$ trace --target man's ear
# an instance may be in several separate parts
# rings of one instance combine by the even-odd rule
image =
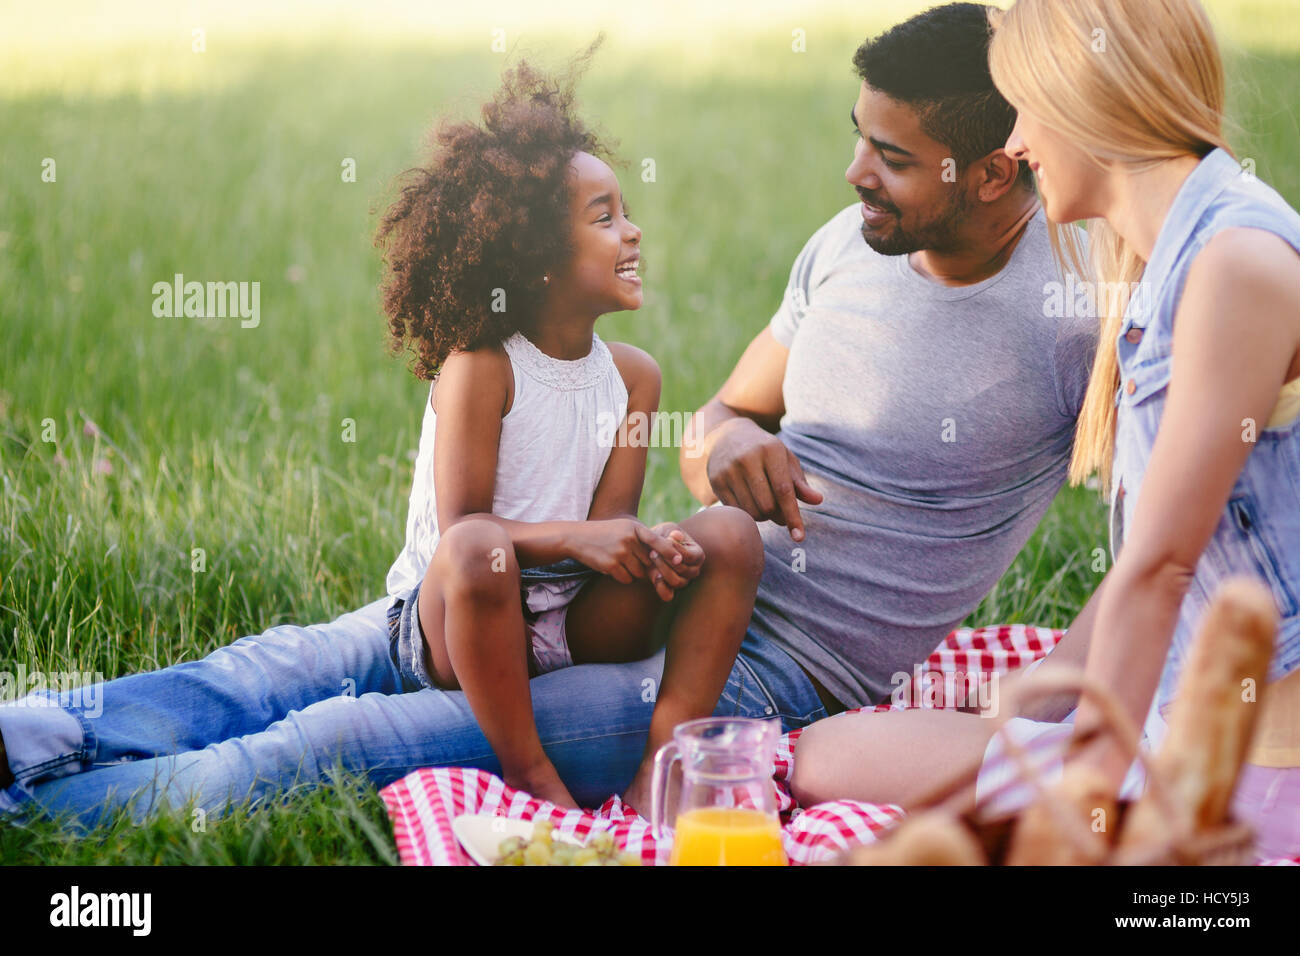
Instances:
[[[999,199],[1013,188],[1021,172],[1021,162],[1012,158],[1000,147],[973,163],[973,168],[976,174],[976,186],[978,198],[981,202],[990,203]]]

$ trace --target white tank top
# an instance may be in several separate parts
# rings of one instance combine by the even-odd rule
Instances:
[[[577,360],[559,360],[539,350],[524,334],[517,332],[503,343],[511,363],[515,391],[510,409],[502,419],[492,513],[505,518],[529,522],[585,520],[612,446],[613,436],[627,414],[628,393],[608,347],[593,333],[591,351]],[[435,378],[426,401],[407,519],[405,545],[387,576],[387,592],[394,596],[422,581],[439,539],[433,464],[436,420],[431,401]]]

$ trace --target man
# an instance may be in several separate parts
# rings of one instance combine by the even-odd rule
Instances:
[[[761,522],[767,562],[751,627],[715,713],[748,717],[780,716],[786,731],[885,694],[892,671],[907,671],[976,606],[1028,537],[1063,481],[1095,337],[1091,321],[1044,318],[1044,286],[1058,280],[1029,173],[1001,151],[1015,118],[988,78],[986,8],[972,3],[935,8],[863,45],[854,60],[864,80],[850,112],[862,137],[846,175],[862,200],[820,228],[797,258],[785,300],[717,395],[692,421],[704,455],[683,457],[683,478],[700,501],[735,503]],[[464,765],[500,770],[462,694],[429,689],[403,694],[389,651],[385,598],[326,625],[279,627],[221,649],[204,660],[111,681],[97,688],[102,713],[91,714],[66,698],[0,707],[0,811],[35,806],[93,822],[104,810],[130,803],[135,817],[190,800],[210,811],[325,779],[339,765],[383,785],[425,765]],[[570,792],[587,806],[626,786],[642,755],[664,655],[634,664],[575,666],[535,678],[530,687],[539,736]]]
[[[876,703],[889,693],[893,673],[907,672],[973,609],[1011,563],[1061,486],[1095,344],[1095,321],[1044,318],[1044,286],[1054,280],[1047,229],[1028,170],[1001,151],[1015,114],[990,84],[983,42],[985,7],[956,3],[924,13],[860,48],[853,60],[863,80],[851,117],[860,137],[846,175],[861,200],[820,228],[797,257],[780,310],[749,346],[723,387],[693,420],[696,455],[681,455],[682,476],[698,500],[740,506],[761,523],[767,561],[750,630],[785,651],[812,681],[829,712]]]

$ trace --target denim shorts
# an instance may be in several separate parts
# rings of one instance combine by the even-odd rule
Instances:
[[[564,631],[568,607],[580,589],[599,573],[570,557],[554,564],[521,569],[520,597],[527,637],[529,677],[533,677],[573,664]],[[440,687],[428,671],[425,641],[419,623],[418,584],[395,596],[387,611],[387,621],[390,640],[390,655],[401,676],[404,692]]]

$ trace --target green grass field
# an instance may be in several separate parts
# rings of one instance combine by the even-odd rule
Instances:
[[[421,159],[421,139],[436,114],[472,112],[507,62],[525,53],[555,67],[596,34],[596,20],[479,19],[467,11],[441,16],[390,4],[366,18],[299,2],[265,17],[223,5],[186,20],[162,5],[128,6],[107,24],[88,2],[59,15],[0,5],[0,46],[10,67],[0,80],[0,476],[0,670],[96,671],[110,677],[199,658],[222,644],[280,623],[320,623],[376,598],[401,543],[425,386],[386,353],[376,291],[380,263],[369,239],[398,172]],[[618,142],[622,180],[649,262],[644,309],[602,319],[599,334],[649,349],[664,370],[663,411],[691,411],[707,400],[778,303],[794,256],[812,231],[855,197],[841,177],[853,146],[847,114],[857,92],[850,57],[858,42],[928,3],[865,4],[855,20],[751,5],[705,19],[682,2],[678,16],[603,21],[610,38],[580,88],[586,114]],[[47,823],[0,825],[0,863],[395,863],[391,833],[375,790],[356,781],[221,819],[195,834],[183,814],[138,827],[119,820],[80,838]],[[1231,76],[1233,143],[1291,203],[1300,203],[1300,128],[1294,106],[1300,83],[1300,3],[1212,2]],[[1107,545],[1101,504],[1093,491],[1063,492],[1026,549],[970,620],[1067,624],[1097,582],[1091,552]],[[262,322],[154,318],[152,284],[180,272],[193,279],[260,281]],[[694,509],[670,449],[653,449],[641,515],[646,522],[683,518]],[[491,28],[504,27],[510,55],[491,51]],[[807,53],[790,51],[794,28],[806,29]],[[193,53],[191,28],[204,27],[206,51]],[[356,160],[357,182],[341,181],[343,159]],[[639,177],[644,157],[656,160],[656,182]],[[54,159],[56,182],[41,181],[44,159]],[[204,549],[206,571],[191,571],[195,548]],[[343,419],[355,421],[355,442],[343,441]]]

